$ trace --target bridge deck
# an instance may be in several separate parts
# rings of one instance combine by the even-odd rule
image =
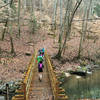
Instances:
[[[48,72],[46,66],[44,66],[43,73],[43,77],[42,82],[39,81],[38,76],[38,69],[35,69],[34,73],[35,73],[33,77],[35,78],[33,79],[31,84],[30,93],[29,100],[50,100],[48,99],[51,95],[52,97],[52,93],[50,85],[48,73],[46,72]]]

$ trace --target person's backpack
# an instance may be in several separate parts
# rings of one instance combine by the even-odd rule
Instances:
[[[43,54],[41,53],[42,58],[43,56]]]
[[[43,64],[41,62],[39,65],[39,68],[42,68],[43,66]]]

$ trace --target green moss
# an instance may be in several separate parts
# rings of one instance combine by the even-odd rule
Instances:
[[[88,64],[86,60],[80,62],[80,66],[86,66]]]
[[[65,79],[65,76],[66,78],[64,71],[62,74],[61,72],[60,78],[58,80],[63,83]]]

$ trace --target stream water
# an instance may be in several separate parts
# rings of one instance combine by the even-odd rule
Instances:
[[[88,75],[85,77],[77,78],[77,76],[76,75],[72,75],[72,76],[66,78],[63,84],[64,89],[65,87],[66,93],[69,97],[69,100],[77,100],[86,98],[95,99],[93,100],[100,98],[100,70],[97,71],[95,71],[92,73],[94,74]]]
[[[0,100],[12,100],[12,96],[14,96],[14,93],[13,95],[9,95],[9,97],[8,98],[10,99],[8,99],[6,98],[6,94],[4,95],[0,95]]]
[[[0,96],[0,100],[5,100],[5,96],[1,95],[3,96]]]

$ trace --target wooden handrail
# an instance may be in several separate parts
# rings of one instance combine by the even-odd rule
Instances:
[[[32,56],[34,57],[32,57],[30,65],[27,73],[26,72],[26,76],[24,80],[24,84],[26,84],[26,100],[28,100],[29,91],[31,80],[32,82],[33,70],[35,69],[36,59],[37,53],[36,50],[34,54],[36,54]]]
[[[37,55],[37,51],[35,50],[34,54],[33,54],[30,62],[28,66],[27,73],[26,71],[24,79],[20,85],[21,87],[21,89],[18,89],[16,90],[17,94],[18,95],[16,95],[11,99],[14,100],[28,100],[29,98],[29,92],[30,86],[32,79],[34,69],[35,71],[36,59]],[[20,95],[20,93],[21,93],[21,94]],[[22,96],[22,94],[23,94],[23,95]]]
[[[59,83],[60,83],[57,79],[57,78],[53,69],[53,65],[52,67],[49,56],[48,57],[47,52],[45,52],[45,62],[49,73],[49,77],[52,90],[53,94],[53,96],[54,100],[68,100],[68,96],[65,96],[67,95],[63,92],[61,91],[65,91],[63,88],[59,87]]]

